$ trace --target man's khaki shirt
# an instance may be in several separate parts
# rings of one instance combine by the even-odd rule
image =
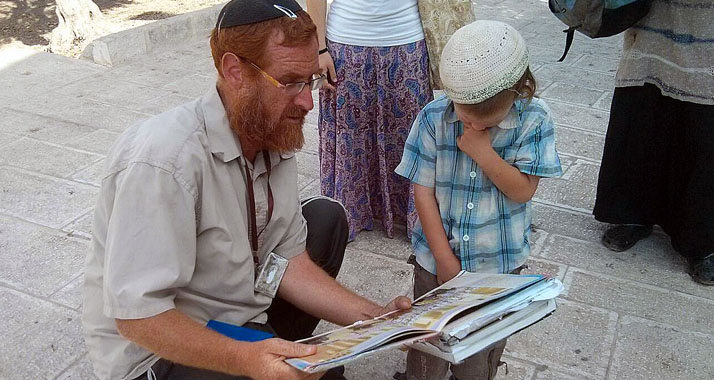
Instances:
[[[274,200],[273,214],[267,226],[268,173],[262,154],[258,154],[254,165],[244,159],[238,139],[230,128],[221,100],[215,88],[203,97],[131,127],[115,143],[106,160],[105,173],[93,223],[93,250],[88,257],[85,282],[83,323],[90,357],[100,379],[133,379],[147,370],[159,358],[122,337],[117,332],[115,319],[137,319],[150,317],[175,308],[202,324],[212,319],[239,325],[249,322],[266,323],[265,312],[272,299],[254,291],[254,267],[249,235],[247,186],[245,164],[253,177],[258,231],[262,230],[258,252],[261,263],[270,251],[289,259],[304,251],[307,232],[298,197],[296,161],[294,155],[270,154],[271,169],[269,178]]]

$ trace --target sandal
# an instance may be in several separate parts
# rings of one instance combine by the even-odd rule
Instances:
[[[636,224],[624,224],[620,225],[615,225],[607,229],[603,235],[601,241],[603,245],[613,251],[620,252],[625,251],[631,248],[640,240],[649,236],[652,232],[652,225],[647,226]]]
[[[703,285],[710,286],[714,286],[714,253],[702,259],[696,260],[690,260],[689,273],[693,280]]]

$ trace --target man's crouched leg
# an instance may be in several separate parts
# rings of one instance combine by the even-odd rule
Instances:
[[[311,259],[331,276],[336,277],[339,272],[343,260],[348,234],[348,224],[344,210],[341,204],[329,198],[320,196],[306,199],[302,201],[302,212],[307,224],[308,233],[307,238],[307,250]],[[280,298],[275,298],[267,311],[269,324],[281,338],[292,341],[310,337],[320,320],[307,314]]]

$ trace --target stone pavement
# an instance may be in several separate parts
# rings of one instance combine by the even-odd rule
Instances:
[[[563,26],[550,14],[543,0],[480,0],[474,5],[478,17],[504,20],[518,26],[529,44],[542,98],[547,99],[556,117],[558,146],[565,169],[563,179],[543,180],[534,201],[535,215],[531,271],[560,277],[566,287],[554,316],[510,338],[504,359],[508,364],[508,374],[503,367],[497,379],[714,379],[714,290],[693,283],[685,272],[685,264],[671,248],[667,237],[659,231],[626,253],[612,253],[598,243],[604,227],[590,216],[620,47],[620,38],[593,41],[578,37],[565,63],[557,63],[564,41]],[[81,333],[80,315],[83,263],[89,244],[92,209],[98,192],[103,156],[114,139],[130,124],[201,95],[214,82],[214,70],[206,41],[185,43],[112,69],[49,54],[22,50],[4,51],[0,57],[0,303],[0,379],[93,379]],[[405,261],[411,250],[404,236],[388,240],[381,231],[363,232],[349,247],[340,280],[355,291],[382,302],[410,290],[411,270]],[[319,192],[316,124],[317,112],[312,111],[305,126],[307,145],[299,156],[299,184],[303,195]],[[404,356],[400,351],[367,358],[347,367],[350,379],[389,379],[395,369],[401,369]]]

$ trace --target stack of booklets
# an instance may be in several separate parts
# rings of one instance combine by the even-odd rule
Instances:
[[[555,311],[556,307],[555,299],[564,288],[559,280],[540,275],[509,275],[462,272],[456,277],[414,301],[411,309],[392,312],[371,320],[361,321],[349,326],[306,339],[300,342],[318,345],[317,353],[307,357],[287,359],[286,362],[299,369],[311,373],[323,371],[384,350],[399,348],[417,349],[442,358],[453,363],[459,363],[492,344],[534,324]]]

